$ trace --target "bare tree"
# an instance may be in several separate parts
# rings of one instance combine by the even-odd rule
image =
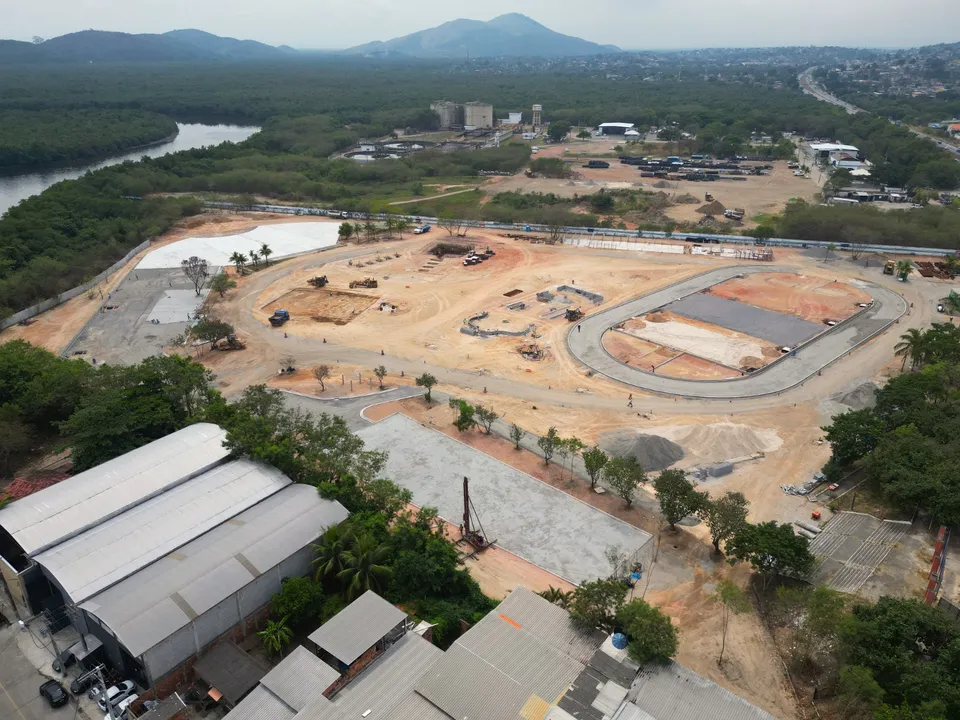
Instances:
[[[322,364],[312,370],[315,378],[321,386],[321,392],[325,392],[325,385],[324,381],[331,376],[331,369],[329,365]]]
[[[209,274],[207,261],[196,256],[193,256],[182,261],[181,266],[183,272],[193,284],[195,289],[196,295],[200,296],[201,292]]]

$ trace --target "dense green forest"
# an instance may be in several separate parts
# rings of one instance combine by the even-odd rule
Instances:
[[[477,98],[492,101],[498,114],[543,102],[548,120],[588,124],[617,119],[644,125],[675,124],[696,135],[699,148],[740,148],[752,132],[793,132],[854,142],[877,162],[877,179],[892,184],[947,186],[957,183],[958,164],[945,160],[934,144],[876,117],[851,116],[790,89],[773,90],[767,85],[696,81],[647,83],[635,77],[612,78],[582,73],[472,71],[429,62],[393,64],[331,59],[267,64],[88,66],[76,68],[0,68],[0,113],[70,112],[97,107],[97,112],[146,111],[179,118],[224,119],[263,122],[263,130],[242,144],[196,150],[101,170],[74,181],[62,183],[10,210],[0,221],[0,317],[62,291],[95,274],[143,240],[166,230],[179,218],[201,210],[194,199],[155,197],[160,193],[251,194],[358,210],[382,209],[386,200],[419,198],[427,179],[475,177],[480,170],[516,171],[528,161],[528,148],[513,143],[496,150],[450,153],[427,152],[397,161],[385,160],[363,165],[328,157],[366,135],[382,135],[401,127],[431,128],[436,122],[428,103],[442,97],[458,100]],[[874,231],[875,217],[860,208],[807,209],[785,218],[779,234],[819,240],[824,227],[862,225],[881,242],[948,246],[954,216],[923,214],[935,228],[933,241],[911,216]],[[540,220],[570,209],[504,197],[483,210],[491,219]],[[436,206],[426,202],[407,210],[428,213]],[[461,201],[442,203],[439,210],[464,208]],[[800,222],[816,213],[823,222]],[[592,225],[596,217],[580,217],[581,224]],[[590,207],[595,214],[609,209]]]
[[[0,171],[39,165],[56,164],[105,157],[162,140],[177,133],[176,121],[156,113],[139,110],[110,110],[78,109],[74,110],[0,110]]]

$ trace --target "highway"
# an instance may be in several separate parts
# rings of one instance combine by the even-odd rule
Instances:
[[[844,108],[849,115],[867,111],[842,100],[827,91],[813,79],[812,73],[816,70],[816,65],[806,70],[798,76],[798,81],[803,91],[821,101]],[[933,138],[922,129],[907,125],[901,125],[915,135],[935,142],[944,151],[954,156],[955,159],[960,160],[960,148],[940,139]]]

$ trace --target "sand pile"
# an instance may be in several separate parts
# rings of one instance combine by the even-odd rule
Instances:
[[[671,183],[661,180],[657,181],[659,182],[653,183],[653,187],[658,188],[670,188],[672,187]]]
[[[874,383],[868,381],[858,386],[851,391],[844,393],[835,395],[830,398],[837,402],[846,405],[854,410],[858,410],[875,407],[876,403],[875,393],[880,388]]]
[[[610,455],[616,457],[623,457],[634,456],[643,468],[647,471],[654,471],[666,468],[684,457],[683,449],[675,443],[663,437],[638,433],[628,430],[621,430],[604,434],[600,439],[600,446]]]
[[[688,193],[684,193],[675,197],[674,202],[681,204],[695,204],[700,201],[694,196]]]
[[[723,215],[726,208],[723,204],[716,200],[701,206],[695,211],[703,215],[714,216]]]
[[[724,422],[719,423],[653,427],[648,429],[660,436],[680,445],[687,454],[695,457],[699,461],[718,462],[748,455],[758,452],[770,453],[779,449],[783,441],[774,429],[756,429],[744,424]]]

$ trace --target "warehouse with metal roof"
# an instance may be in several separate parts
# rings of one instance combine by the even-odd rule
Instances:
[[[273,467],[243,459],[231,459],[224,445],[225,431],[215,425],[201,423],[188,427],[0,509],[0,572],[24,617],[46,609],[82,633],[93,635],[103,646],[98,659],[146,686],[153,685],[222,636],[263,610],[284,579],[308,573],[312,543],[327,529],[345,520],[349,514],[339,503],[321,498],[314,487],[296,484]]]

